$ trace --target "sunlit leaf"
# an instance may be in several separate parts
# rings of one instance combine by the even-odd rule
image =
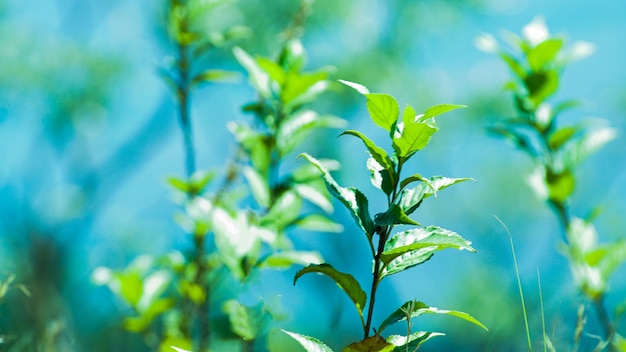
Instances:
[[[394,352],[405,352],[408,347],[408,351],[415,351],[423,344],[427,341],[434,337],[440,336],[444,336],[446,334],[435,332],[430,332],[420,331],[411,334],[410,336],[393,335],[388,336],[387,341],[395,346]]]
[[[293,72],[297,72],[301,70],[304,66],[306,62],[306,54],[305,49],[300,40],[296,38],[294,38],[285,43],[282,49],[278,60],[279,64],[283,67],[288,71]]]
[[[231,299],[222,304],[222,310],[228,317],[232,331],[243,339],[249,341],[254,339],[258,336],[260,332],[264,330],[270,319],[270,315],[263,308],[262,302],[252,307],[245,306],[240,302],[235,299]]]
[[[626,262],[626,239],[612,243],[602,245],[591,251],[585,254],[585,259],[589,265],[599,268],[602,275],[607,281],[611,274],[620,266]]]
[[[135,271],[127,271],[129,272],[119,273],[115,276],[119,283],[119,293],[131,306],[136,307],[140,300],[143,293],[143,281],[140,274]]]
[[[336,197],[351,213],[356,223],[371,240],[374,231],[374,225],[369,212],[367,198],[357,188],[346,188],[339,186],[324,165],[316,159],[305,153],[301,155],[318,168],[321,172],[328,188],[332,195]]]
[[[235,47],[233,50],[233,54],[238,61],[248,72],[249,76],[249,80],[251,84],[263,98],[267,98],[271,97],[270,80],[269,75],[261,69],[256,60],[241,48]]]
[[[218,250],[218,254],[224,263],[236,278],[241,279],[246,276],[247,269],[245,268],[243,259],[248,256],[253,255],[258,251],[261,243],[257,231],[252,231],[244,213],[240,213],[233,217],[227,211],[217,207],[212,213],[212,219],[215,237],[215,244]]]
[[[310,110],[303,110],[293,114],[285,121],[280,125],[276,138],[281,155],[285,155],[293,150],[295,147],[300,145],[309,134],[311,132],[319,128],[343,128],[346,124],[345,120],[330,115],[322,116]]]
[[[287,269],[295,264],[300,265],[307,266],[311,264],[321,264],[323,260],[321,256],[318,252],[310,251],[280,251],[270,254],[261,264],[262,267],[270,267],[276,269]]]
[[[242,173],[246,179],[249,185],[251,193],[258,204],[262,207],[268,207],[269,205],[270,192],[269,187],[266,180],[253,168],[245,165],[242,169]]]
[[[307,336],[291,332],[284,330],[280,330],[293,338],[308,352],[333,352],[333,350],[329,347],[317,339],[312,337]]]
[[[308,273],[320,273],[329,276],[348,296],[354,304],[360,316],[362,316],[366,301],[367,295],[358,282],[352,275],[340,272],[330,265],[325,263],[317,265],[313,264],[298,271],[294,278],[294,285],[301,276]]]
[[[396,129],[393,135],[392,144],[398,158],[405,160],[411,157],[416,152],[426,147],[433,135],[439,130],[432,118],[426,121],[416,121],[417,117],[406,111],[413,111],[407,108],[403,114],[401,123],[396,123]]]
[[[341,224],[337,223],[330,219],[325,216],[318,214],[308,214],[295,222],[299,229],[312,231],[319,232],[330,232],[339,233],[343,232],[344,228]]]
[[[388,272],[392,269],[406,268],[421,264],[420,260],[426,258],[427,254],[431,254],[444,249],[451,248],[475,252],[475,249],[471,247],[471,242],[466,240],[455,232],[435,226],[429,226],[422,228],[417,228],[397,233],[386,242],[384,251],[381,255],[381,260],[383,267],[389,266]]]
[[[578,165],[592,154],[617,137],[617,132],[614,128],[608,127],[596,127],[586,131],[580,138],[578,138],[575,142],[563,147],[564,159],[566,165],[573,167]]]
[[[363,85],[356,83],[344,80],[338,80],[339,82],[352,88],[358,92],[363,95],[369,94],[370,93],[368,89]]]
[[[297,184],[293,186],[294,191],[301,197],[312,203],[319,207],[326,212],[329,213],[333,211],[333,207],[330,199],[330,195],[324,183],[320,181],[321,185],[316,182],[312,181],[305,184]]]
[[[261,225],[282,230],[293,223],[299,217],[303,202],[302,200],[294,191],[290,190],[281,194],[270,209],[268,213],[261,218]]]
[[[550,135],[548,142],[549,147],[554,150],[557,150],[570,140],[581,128],[574,126],[572,127],[564,127],[559,129]]]
[[[525,78],[527,74],[526,71],[520,62],[516,59],[510,55],[503,52],[501,52],[500,56],[505,62],[509,67],[511,70],[518,78],[523,79]]]
[[[395,98],[389,94],[373,93],[365,94],[367,101],[366,105],[371,118],[374,123],[389,132],[398,118],[399,112],[399,107]]]
[[[320,178],[323,174],[318,167],[311,163],[304,163],[296,168],[291,174],[293,181],[297,183],[308,183],[315,180],[320,180]],[[328,171],[334,171],[340,169],[340,164],[338,161],[331,159],[317,159],[320,164]],[[326,187],[324,182],[322,179],[321,181],[325,188]]]
[[[377,214],[374,219],[375,225],[381,227],[399,224],[412,225],[420,225],[420,224],[407,216],[402,209],[397,204],[392,204],[386,212]]]
[[[211,69],[213,70],[207,70],[195,76],[192,80],[191,85],[197,85],[206,82],[237,82],[240,78],[240,74],[236,72],[221,70]]]
[[[342,352],[390,352],[394,350],[395,346],[387,341],[377,334],[374,336],[372,336],[360,341],[351,344],[343,349],[342,348]]]
[[[563,39],[559,38],[550,38],[540,43],[529,51],[527,55],[527,59],[530,66],[532,70],[537,71],[549,66],[554,63],[555,58],[563,46]]]
[[[415,211],[420,206],[422,201],[427,198],[434,195],[439,191],[461,182],[472,180],[471,178],[449,178],[441,176],[434,176],[429,178],[429,182],[423,182],[412,188],[403,190],[400,196],[400,200],[398,204],[405,213],[409,215]]]
[[[488,330],[485,326],[473,317],[466,313],[458,311],[448,310],[444,310],[429,306],[422,302],[412,300],[406,302],[383,321],[378,330],[379,333],[391,325],[398,322],[406,320],[408,318],[412,319],[424,314],[440,314],[453,316],[465,320],[482,328]]]
[[[425,111],[423,115],[419,117],[418,121],[422,122],[426,122],[428,120],[432,118],[451,111],[461,108],[466,108],[466,105],[444,104],[439,104],[441,105],[436,105],[429,108]]]
[[[408,185],[413,182],[414,182],[418,181],[423,182],[430,186],[431,189],[436,192],[434,187],[429,179],[425,178],[419,174],[415,174],[413,175],[408,177],[401,181],[400,185],[400,189],[403,189]]]
[[[286,74],[281,66],[273,61],[263,57],[258,57],[256,61],[259,67],[268,74],[270,78],[274,81],[280,86],[284,85],[286,78]]]
[[[328,73],[323,71],[318,72],[297,74],[295,73],[289,73],[283,87],[283,90],[281,96],[281,100],[284,104],[288,104],[301,95],[305,94],[308,90],[319,82],[326,80]]]
[[[235,122],[231,121],[227,125],[230,132],[234,135],[236,140],[241,144],[244,149],[249,155],[251,161],[258,173],[266,175],[268,171],[271,159],[268,138],[258,132],[253,128],[247,124],[242,122]]]

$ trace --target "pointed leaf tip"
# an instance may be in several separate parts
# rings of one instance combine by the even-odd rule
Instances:
[[[339,82],[352,88],[358,92],[363,95],[369,94],[370,93],[367,87],[358,83],[348,81],[339,79]]]

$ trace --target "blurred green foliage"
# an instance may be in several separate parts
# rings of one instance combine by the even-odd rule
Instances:
[[[599,154],[570,170],[576,181],[576,193],[564,168],[550,177],[554,200],[572,200],[580,214],[593,211],[593,204],[608,203],[603,216],[593,220],[583,216],[578,228],[591,245],[570,253],[573,261],[554,254],[554,237],[543,234],[559,231],[518,177],[533,165],[484,137],[482,126],[518,112],[493,89],[505,78],[497,63],[475,54],[470,41],[477,32],[520,26],[540,11],[561,30],[597,43],[598,54],[558,81],[559,90],[551,95],[555,75],[517,81],[517,89],[533,88],[535,102],[565,94],[595,101],[594,111],[609,118],[615,129],[622,130],[623,94],[619,73],[623,32],[619,3],[610,1],[589,5],[568,2],[498,1],[377,1],[342,2],[323,0],[303,3],[285,0],[196,1],[198,16],[172,9],[186,1],[109,2],[57,0],[30,2],[0,0],[0,63],[0,282],[11,287],[0,301],[0,350],[148,350],[146,342],[155,346],[167,335],[165,343],[191,349],[180,329],[181,316],[193,320],[200,302],[210,296],[199,281],[212,282],[214,334],[231,339],[223,348],[238,350],[240,337],[260,336],[277,351],[299,348],[284,332],[258,329],[272,316],[271,326],[313,335],[332,345],[348,345],[361,335],[331,283],[304,280],[292,288],[293,267],[281,274],[265,267],[282,267],[304,258],[285,253],[284,248],[323,252],[326,260],[357,274],[370,250],[345,236],[305,235],[302,230],[359,231],[347,216],[337,211],[331,223],[322,212],[332,209],[315,167],[294,158],[301,150],[341,161],[322,160],[340,184],[368,185],[368,177],[352,171],[367,161],[367,153],[356,152],[348,140],[340,147],[325,133],[302,134],[318,122],[337,128],[338,118],[311,119],[309,111],[333,111],[379,144],[386,134],[361,124],[364,107],[356,97],[329,83],[330,92],[304,108],[281,110],[289,70],[281,66],[280,51],[299,37],[311,67],[335,66],[335,70],[297,71],[305,75],[331,74],[384,90],[403,100],[418,101],[428,106],[437,101],[462,101],[470,105],[461,118],[438,121],[443,129],[417,164],[424,173],[469,175],[480,182],[442,193],[421,210],[421,222],[445,223],[471,237],[480,254],[468,261],[440,252],[446,267],[424,262],[423,270],[393,275],[381,289],[380,311],[392,311],[417,291],[425,302],[470,310],[491,332],[479,335],[450,319],[438,321],[436,315],[419,317],[428,329],[449,332],[451,338],[431,340],[425,348],[448,350],[515,350],[524,345],[521,312],[515,293],[507,244],[491,214],[496,213],[528,241],[518,241],[522,281],[541,268],[546,315],[553,345],[570,347],[578,318],[576,289],[586,280],[583,274],[576,284],[564,273],[571,261],[604,277],[583,291],[593,297],[602,292],[608,307],[624,307],[623,272],[615,264],[624,225],[622,139],[616,139]],[[249,253],[225,266],[220,258],[210,257],[211,275],[198,275],[198,239],[214,230],[203,214],[226,181],[229,170],[238,175],[221,197],[224,222],[247,230],[278,222],[290,236],[279,252],[261,238]],[[192,144],[196,155],[193,169],[214,171],[187,174],[174,111],[179,112],[181,87],[191,97],[188,112],[193,118]],[[240,78],[246,75],[229,48],[237,44],[271,80],[269,96],[263,97]],[[562,148],[586,134],[588,124],[573,124],[552,137],[552,146]],[[283,158],[276,173],[256,175],[254,165],[279,156]],[[179,45],[182,40],[189,54],[188,76],[181,80]],[[280,211],[265,213],[283,192],[294,194]],[[531,328],[538,309],[536,290],[529,289]],[[250,132],[251,140],[228,133],[227,123]],[[602,328],[589,316],[584,330],[600,336]],[[279,127],[271,116],[283,112],[294,113]],[[184,300],[185,314],[162,319]],[[254,117],[247,121],[239,108],[256,95],[248,110]],[[89,282],[92,273],[120,295]],[[581,349],[594,348],[597,342],[583,335]],[[391,326],[385,333],[406,334],[406,327]],[[231,274],[231,268],[249,281],[251,290]],[[307,302],[325,300],[329,309],[318,309]],[[533,54],[536,67],[551,56]],[[561,117],[574,119],[588,104]],[[372,204],[385,201],[384,191],[372,197]],[[623,323],[622,309],[616,308],[615,324]],[[164,175],[186,175],[170,179],[170,186],[163,186]],[[240,249],[225,241],[220,246],[236,253]],[[207,241],[204,255],[218,250]],[[215,86],[209,83],[227,81],[235,84]],[[525,287],[536,287],[534,280],[526,280]],[[559,66],[539,69],[560,72]],[[263,145],[274,136],[273,148]],[[127,330],[151,332],[129,335]],[[368,277],[354,274],[360,282]]]

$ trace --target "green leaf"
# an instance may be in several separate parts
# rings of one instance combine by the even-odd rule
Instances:
[[[329,86],[329,82],[326,80],[321,80],[316,82],[310,86],[305,90],[295,97],[291,99],[284,106],[286,111],[293,111],[297,110],[300,106],[304,104],[313,102],[318,96],[328,90]]]
[[[409,351],[416,351],[423,344],[427,341],[434,337],[440,336],[444,336],[446,334],[435,332],[429,332],[421,331],[413,333],[409,336],[393,335],[388,336],[387,341],[395,346],[394,352],[406,352],[407,347]]]
[[[559,38],[550,38],[540,43],[529,51],[527,54],[527,59],[530,66],[533,71],[538,71],[542,69],[553,65],[556,57],[559,52],[563,46],[563,39]]]
[[[433,106],[427,109],[421,117],[417,121],[424,122],[431,118],[438,116],[447,112],[461,108],[466,108],[466,105],[444,104]]]
[[[295,222],[295,225],[300,229],[318,232],[328,232],[341,233],[344,229],[342,225],[333,221],[325,216],[318,214],[308,214]]]
[[[612,273],[620,266],[626,262],[626,239],[612,243],[603,245],[589,252],[585,255],[585,259],[590,266],[599,268],[603,278],[607,281]]]
[[[531,100],[536,108],[538,106],[549,97],[556,92],[559,82],[559,76],[557,71],[540,71],[538,72],[533,72],[524,79],[524,83],[528,91]]]
[[[193,86],[206,82],[237,82],[240,78],[240,74],[236,72],[221,70],[211,69],[213,70],[207,70],[197,75],[192,79],[191,84]]]
[[[295,222],[299,215],[303,204],[302,200],[292,189],[280,195],[266,215],[261,218],[261,225],[277,229],[281,231]]]
[[[249,166],[243,166],[242,172],[248,183],[250,187],[251,192],[257,203],[262,207],[268,207],[269,205],[270,192],[269,187],[266,180],[253,168]]]
[[[256,61],[259,67],[274,81],[280,86],[284,85],[286,78],[286,74],[283,69],[280,65],[268,59],[263,57],[258,57]]]
[[[343,349],[342,348],[342,352],[390,352],[394,350],[395,346],[392,344],[387,342],[380,336],[377,334],[374,336],[372,336],[360,341],[351,344]]]
[[[360,132],[355,130],[347,130],[340,135],[350,135],[354,136],[358,138],[363,142],[370,154],[379,164],[385,168],[390,175],[390,178],[394,173],[394,163],[387,153],[384,149],[378,146],[371,140],[367,136]]]
[[[258,173],[263,175],[267,175],[271,158],[268,138],[258,132],[246,123],[240,122],[234,122],[232,121],[227,124],[229,131],[233,134],[235,138],[249,155],[251,161]]]
[[[253,307],[247,307],[235,299],[230,299],[223,304],[222,311],[228,316],[232,331],[246,341],[253,340],[263,331],[271,318],[269,314],[263,308],[263,304],[261,303]]]
[[[304,47],[299,39],[291,39],[284,45],[280,53],[278,61],[280,65],[288,71],[293,72],[297,72],[301,70],[306,63],[306,53]]]
[[[373,158],[369,157],[366,164],[367,168],[370,172],[370,180],[373,185],[384,192],[389,196],[394,190],[394,181],[391,177],[388,171],[382,166]]]
[[[420,206],[422,201],[427,198],[434,195],[439,191],[461,182],[472,180],[471,178],[449,178],[441,176],[434,176],[429,178],[430,182],[424,182],[411,189],[404,189],[400,196],[400,200],[398,204],[405,213],[409,215],[415,211]]]
[[[330,195],[323,181],[320,180],[320,182],[311,181],[305,184],[295,184],[292,189],[301,197],[306,200],[319,207],[327,213],[331,213],[334,209],[332,204],[330,200]]]
[[[333,352],[333,350],[329,347],[317,339],[312,337],[307,336],[280,329],[285,333],[290,336],[294,339],[308,352]]]
[[[374,221],[376,226],[381,226],[381,227],[394,225],[398,224],[415,225],[421,225],[415,221],[408,217],[398,205],[392,204],[388,210],[384,213],[380,213],[375,216]]]
[[[129,271],[131,272],[119,273],[116,276],[119,283],[119,293],[122,297],[125,300],[133,307],[137,307],[143,293],[143,281],[139,273],[134,271]]]
[[[318,169],[318,167],[311,163],[305,163],[294,170],[291,174],[291,179],[296,183],[309,183],[313,181],[321,181],[325,188],[324,180],[319,178],[324,174]],[[318,159],[318,161],[326,170],[330,171],[334,171],[340,169],[340,164],[338,161],[331,159]]]
[[[370,240],[374,232],[374,225],[369,213],[367,198],[357,188],[344,188],[338,185],[324,165],[319,161],[306,153],[304,153],[299,155],[302,156],[318,168],[321,172],[328,188],[332,195],[336,197],[351,213],[356,223],[368,237]]]
[[[321,71],[320,72],[297,74],[293,73],[288,74],[287,79],[283,86],[281,97],[281,100],[285,106],[298,97],[306,93],[317,84],[326,80],[328,76],[327,72]]]
[[[190,350],[183,349],[175,346],[170,346],[171,348],[177,352],[193,352]]]
[[[342,133],[341,135],[351,135],[357,137],[363,142],[373,159],[382,167],[386,174],[387,175],[381,175],[382,179],[381,186],[380,188],[388,195],[393,191],[393,181],[396,177],[395,172],[395,166],[393,161],[384,149],[378,146],[371,140],[361,132],[353,130],[349,130]]]
[[[569,144],[563,148],[563,158],[566,165],[573,167],[578,165],[592,154],[617,137],[617,132],[614,128],[601,126],[588,131],[575,142]]]
[[[393,147],[399,159],[405,160],[411,157],[416,152],[426,147],[432,136],[439,130],[432,118],[425,121],[420,121],[417,117],[413,115],[413,109],[408,105],[402,116],[402,122],[396,124],[396,128],[392,136]]]
[[[285,121],[281,124],[277,133],[277,144],[281,155],[285,155],[292,151],[296,146],[300,145],[309,134],[311,132],[318,128],[342,128],[346,125],[346,121],[334,116],[319,116],[316,112],[309,110],[302,110],[292,115]]]
[[[547,170],[546,173],[546,178],[545,178],[547,186],[549,199],[561,203],[566,202],[573,192],[575,187],[575,178],[573,174],[570,170],[566,170],[557,173]]]
[[[212,221],[214,229],[215,241],[218,254],[224,264],[228,267],[235,278],[242,279],[246,277],[248,272],[244,259],[248,257],[255,257],[260,249],[261,242],[258,231],[253,230],[247,220],[247,215],[243,212],[238,213],[235,217],[231,216],[225,209],[217,208],[212,213]]]
[[[167,183],[175,189],[180,191],[186,194],[189,193],[190,188],[186,181],[182,179],[175,177],[168,177],[167,179]]]
[[[451,248],[475,252],[475,249],[471,247],[471,242],[466,240],[455,232],[435,226],[428,226],[424,228],[417,228],[397,233],[386,242],[384,251],[381,255],[382,267],[389,267],[383,272],[390,272],[402,268],[403,271],[408,268],[422,263],[421,260],[436,252],[444,249]]]
[[[453,316],[465,320],[482,328],[488,330],[483,324],[468,314],[460,311],[444,310],[433,307],[431,307],[420,301],[411,300],[405,303],[382,322],[377,332],[380,333],[389,326],[395,323],[409,319],[415,318],[423,314],[440,314]]]
[[[399,112],[399,107],[395,98],[389,94],[373,93],[365,94],[367,101],[366,105],[371,118],[375,124],[389,132],[398,118]]]
[[[275,252],[269,255],[261,264],[262,267],[270,267],[276,269],[288,269],[294,264],[306,266],[313,264],[321,264],[323,260],[320,254],[314,251],[281,251],[279,252]]]
[[[401,181],[400,186],[401,190],[411,183],[414,182],[418,181],[423,182],[427,185],[435,192],[436,192],[435,188],[434,187],[429,179],[425,178],[419,174],[415,174],[413,175],[408,177]]]
[[[294,278],[294,285],[301,276],[308,273],[320,273],[328,276],[347,294],[354,304],[360,316],[362,317],[367,297],[365,292],[361,287],[357,280],[353,276],[349,274],[339,272],[329,264],[321,264],[317,265],[313,264],[307,267],[302,269],[297,272]]]
[[[514,74],[519,78],[523,80],[526,76],[526,71],[522,65],[518,62],[518,60],[506,53],[502,52],[501,51],[500,56],[505,62],[509,67]]]
[[[575,126],[573,127],[566,127],[559,129],[550,135],[548,142],[549,147],[553,150],[557,150],[570,140],[580,129],[579,127]]]
[[[268,74],[258,65],[257,61],[241,48],[235,47],[233,49],[233,53],[238,62],[248,71],[250,84],[254,87],[261,97],[266,99],[271,97],[270,79]]]
[[[363,85],[356,83],[344,80],[338,80],[339,82],[352,88],[358,92],[363,95],[370,94],[369,90]]]

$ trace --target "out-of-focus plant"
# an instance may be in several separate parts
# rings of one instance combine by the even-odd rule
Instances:
[[[608,291],[610,277],[617,267],[626,261],[626,240],[622,240],[601,244],[592,222],[597,212],[583,218],[572,215],[570,202],[577,182],[575,172],[583,160],[616,137],[616,131],[601,120],[585,121],[572,125],[562,125],[558,118],[563,112],[577,106],[579,101],[571,100],[555,103],[551,99],[558,90],[564,68],[571,62],[591,54],[594,46],[584,42],[578,42],[566,49],[564,37],[551,35],[542,18],[538,18],[524,27],[522,37],[511,34],[507,37],[510,48],[502,48],[491,35],[483,35],[477,39],[478,46],[483,50],[497,54],[509,67],[514,77],[505,87],[512,93],[516,116],[503,120],[491,127],[490,131],[511,141],[516,148],[530,156],[535,164],[535,170],[528,178],[528,183],[537,196],[546,201],[558,218],[563,230],[562,250],[569,260],[573,276],[580,290],[596,308],[604,333],[605,341],[609,341],[614,350],[626,350],[625,340],[617,334],[616,327],[603,302]]]
[[[196,83],[233,77],[233,73],[211,69],[194,75],[189,53],[207,48],[191,29],[190,21],[197,7],[207,2],[189,2],[171,1],[170,10],[178,51],[176,63],[165,76],[178,98],[180,124],[184,138],[187,177],[168,180],[184,210],[176,219],[193,239],[194,251],[186,256],[176,252],[162,257],[141,256],[125,269],[117,272],[102,268],[94,273],[97,282],[106,284],[130,306],[133,314],[123,322],[127,330],[142,334],[149,345],[162,350],[181,349],[204,351],[222,341],[234,340],[246,350],[260,349],[272,321],[272,310],[261,296],[259,302],[247,302],[239,296],[252,290],[254,276],[263,268],[283,269],[295,264],[321,263],[322,259],[317,252],[296,250],[286,233],[291,229],[338,232],[343,228],[324,215],[305,207],[305,200],[327,212],[333,211],[329,193],[320,177],[321,173],[311,164],[286,172],[281,162],[294,153],[311,133],[322,128],[336,128],[345,126],[344,120],[331,116],[324,116],[304,107],[328,89],[328,70],[303,72],[307,56],[293,26],[300,26],[311,2],[305,1],[292,26],[285,36],[285,43],[277,60],[251,56],[238,46],[233,50],[235,57],[249,74],[250,82],[258,94],[258,100],[245,106],[243,110],[254,114],[254,123],[231,122],[227,125],[238,143],[238,151],[225,169],[224,182],[212,189],[215,172],[196,171],[191,122],[189,114],[190,94]],[[327,160],[325,166],[336,169],[337,161]],[[245,179],[247,187],[235,187],[239,179]]]
[[[20,291],[24,296],[28,297],[32,296],[30,292],[23,284],[19,283],[15,283],[15,274],[10,274],[0,282],[0,305],[5,304],[5,298],[10,290],[16,289]],[[11,340],[17,338],[12,335],[5,335],[6,332],[0,331],[0,346]]]
[[[356,308],[363,331],[363,339],[346,346],[343,351],[397,351],[414,350],[431,338],[443,334],[425,331],[411,332],[410,320],[424,314],[444,314],[458,317],[486,329],[478,320],[463,312],[439,309],[415,300],[408,301],[382,321],[378,328],[373,328],[372,319],[379,286],[384,278],[424,263],[437,252],[449,248],[474,252],[471,243],[452,231],[436,226],[422,226],[410,217],[422,204],[424,200],[451,186],[470,179],[435,176],[428,178],[416,173],[403,178],[401,174],[407,163],[417,152],[425,148],[438,130],[434,117],[465,106],[447,104],[434,106],[419,115],[408,104],[401,114],[395,98],[388,94],[370,93],[366,87],[352,82],[340,81],[366,96],[369,114],[374,123],[388,132],[393,150],[391,155],[364,134],[355,130],[347,130],[341,135],[351,135],[361,140],[370,154],[367,164],[372,184],[385,194],[387,201],[381,212],[371,218],[367,196],[355,187],[345,188],[337,183],[324,163],[305,153],[301,155],[321,171],[328,189],[348,210],[367,241],[372,254],[372,279],[369,297],[360,284],[352,275],[338,270],[328,263],[310,265],[298,271],[294,279],[294,285],[304,274],[317,273],[327,275],[346,293]],[[290,332],[286,332],[310,351],[330,351],[328,347],[317,339]],[[407,319],[409,328],[406,336],[394,335],[383,338],[381,334],[390,326]],[[410,226],[408,230],[394,231],[396,226]]]

